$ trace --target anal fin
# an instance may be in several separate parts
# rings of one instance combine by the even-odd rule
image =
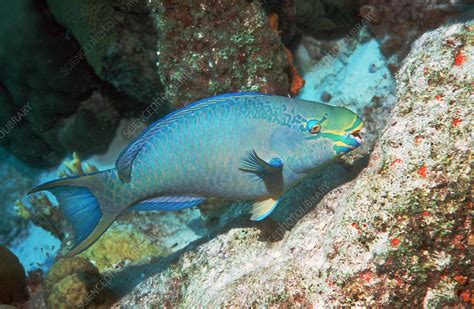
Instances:
[[[196,206],[202,203],[206,199],[202,197],[188,196],[161,196],[145,200],[129,208],[129,210],[136,211],[148,211],[152,210],[173,211],[189,208]]]
[[[76,240],[77,245],[71,249],[71,251],[64,257],[71,257],[76,255],[82,252],[92,246],[113,223],[119,214],[104,214],[100,219],[98,223],[90,234],[78,244]]]
[[[267,199],[262,201],[256,202],[252,205],[251,214],[251,220],[254,221],[260,221],[266,218],[275,209],[279,202],[279,199],[276,200],[272,198]]]

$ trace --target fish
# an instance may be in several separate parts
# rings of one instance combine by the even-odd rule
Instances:
[[[65,218],[72,226],[74,237],[74,246],[66,256],[73,256],[85,250],[95,242],[124,211],[146,211],[151,210],[176,211],[197,206],[210,198],[227,201],[252,201],[250,220],[263,221],[276,207],[281,197],[288,189],[332,160],[360,146],[362,142],[360,132],[364,124],[358,115],[346,108],[297,99],[260,93],[244,92],[219,95],[195,102],[173,112],[149,126],[123,150],[116,161],[114,168],[77,177],[63,178],[42,184],[30,192],[48,191],[54,195]]]

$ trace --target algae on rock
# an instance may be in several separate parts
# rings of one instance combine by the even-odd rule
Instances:
[[[275,94],[285,95],[290,91],[287,73],[288,64],[280,38],[270,27],[263,9],[256,2],[240,1],[212,1],[208,0],[192,1],[188,0],[178,2],[166,0],[162,1],[154,0],[150,4],[154,9],[154,20],[160,37],[158,41],[158,70],[165,88],[165,93],[172,106],[179,107],[203,98],[222,93],[245,91],[258,91]]]

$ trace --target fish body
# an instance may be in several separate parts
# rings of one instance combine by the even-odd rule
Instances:
[[[62,179],[44,184],[33,191],[48,190],[57,196],[64,213],[79,236],[76,240],[79,244],[72,252],[77,253],[88,247],[100,236],[119,214],[126,210],[175,210],[192,207],[211,197],[227,200],[247,200],[256,201],[251,219],[260,220],[267,216],[276,206],[279,198],[287,189],[330,160],[359,146],[360,138],[358,133],[364,124],[357,115],[346,109],[313,102],[255,93],[238,93],[223,95],[201,100],[171,114],[151,125],[123,151],[116,163],[116,168],[78,178]],[[86,228],[81,225],[74,227],[74,221],[78,220],[77,210],[81,208],[93,212],[93,219],[86,219],[84,210],[79,216],[82,222],[90,221]],[[77,206],[67,206],[74,202]]]

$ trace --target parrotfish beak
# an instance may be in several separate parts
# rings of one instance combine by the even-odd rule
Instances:
[[[355,140],[356,144],[355,148],[361,145],[363,141],[363,139],[361,135],[360,134],[363,128],[363,122],[361,122],[360,126],[357,128],[351,131],[350,136]]]
[[[350,128],[346,129],[341,137],[341,139],[337,140],[334,144],[334,148],[339,155],[345,153],[349,152],[355,149],[361,145],[363,141],[361,134],[364,124],[360,118],[357,118],[354,124]]]

